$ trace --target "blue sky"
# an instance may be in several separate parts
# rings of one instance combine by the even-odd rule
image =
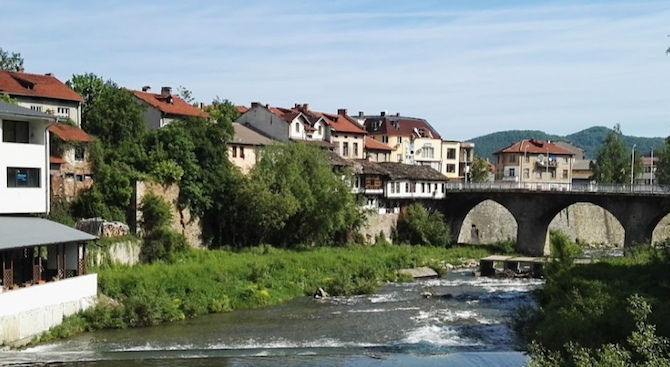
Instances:
[[[201,102],[209,102],[217,96],[248,106],[252,100],[283,107],[308,102],[313,109],[330,112],[346,107],[350,114],[383,112],[427,118],[445,138],[463,140],[495,131],[513,129],[537,129],[556,134],[569,134],[594,125],[612,126],[619,122],[625,134],[644,136],[670,136],[670,57],[664,54],[670,43],[670,1],[446,1],[300,0],[99,1],[0,0],[0,22],[4,29],[0,47],[23,54],[27,72],[41,73],[52,72],[64,82],[73,74],[92,72],[128,88],[186,86]]]

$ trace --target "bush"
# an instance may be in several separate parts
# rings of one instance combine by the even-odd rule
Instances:
[[[145,233],[150,234],[156,230],[169,225],[173,219],[170,206],[160,197],[152,193],[144,195],[139,209],[142,213],[141,225]]]
[[[51,203],[50,211],[46,218],[59,223],[70,227],[74,227],[76,225],[76,221],[73,216],[70,204],[66,201],[62,200],[53,200]]]
[[[146,262],[164,261],[169,262],[173,261],[176,254],[185,252],[188,248],[188,244],[185,237],[181,234],[169,228],[163,227],[153,230],[152,232],[144,237],[144,242],[141,251],[141,257],[145,263]]]
[[[398,219],[397,230],[397,241],[414,245],[445,247],[449,246],[450,242],[449,229],[446,224],[442,213],[438,212],[429,212],[420,204],[412,204],[407,208],[405,213]]]

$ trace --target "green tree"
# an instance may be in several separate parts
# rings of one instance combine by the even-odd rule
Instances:
[[[626,147],[622,138],[622,132],[618,123],[611,132],[607,136],[597,153],[596,162],[591,162],[590,167],[593,173],[590,179],[597,182],[610,184],[615,183],[622,184],[631,182],[631,153]],[[634,158],[633,172],[636,176],[641,170],[641,161],[639,157]]]
[[[469,175],[470,177],[470,181],[478,183],[485,182],[489,181],[489,170],[488,163],[484,158],[476,157],[470,169]]]
[[[221,99],[218,97],[213,100],[211,105],[206,108],[206,111],[217,124],[221,128],[231,137],[234,135],[234,130],[232,124],[240,115],[240,113],[232,102],[226,99]]]
[[[19,68],[23,67],[24,60],[19,53],[11,53],[7,51],[0,48],[0,70],[9,70],[14,71]]]
[[[429,212],[423,205],[416,203],[407,207],[406,212],[398,219],[395,242],[406,243],[414,245],[447,247],[450,243],[449,229],[445,223],[443,214],[438,211]]]
[[[194,106],[197,106],[197,103],[195,102],[195,98],[193,95],[192,91],[180,85],[177,89],[177,94],[179,98],[183,100],[187,103]]]
[[[85,99],[82,110],[82,128],[90,134],[95,135],[107,146],[115,150],[126,141],[136,143],[140,141],[146,129],[146,125],[143,114],[145,109],[144,105],[137,102],[131,93],[120,88],[112,80],[104,81],[101,77],[90,73],[82,75],[74,75],[66,84]]]
[[[15,99],[10,97],[10,95],[5,93],[0,93],[0,101],[2,101],[7,103],[16,104],[14,105],[18,104],[18,101]]]
[[[655,183],[660,184],[670,184],[670,137],[668,137],[662,150],[658,151],[657,155],[659,159],[655,166],[656,170],[655,175]]]

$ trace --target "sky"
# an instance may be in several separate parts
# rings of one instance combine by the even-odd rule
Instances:
[[[612,126],[619,122],[624,134],[642,136],[670,136],[670,55],[664,54],[670,45],[670,2],[637,0],[566,1],[316,0],[194,0],[190,1],[118,0],[0,0],[1,49],[22,53],[27,73],[53,73],[64,82],[74,74],[91,72],[132,90],[147,85],[160,92],[160,86],[184,87],[192,91],[198,101],[207,103],[218,97],[248,106],[252,102],[289,107],[297,103],[309,103],[311,109],[334,113],[340,108],[347,108],[350,114],[378,114],[382,111],[427,119],[445,139],[464,140],[501,130],[530,129],[565,135],[593,126]]]

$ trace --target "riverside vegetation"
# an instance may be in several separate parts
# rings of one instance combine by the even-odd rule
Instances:
[[[654,246],[639,246],[631,250],[629,256],[622,258],[601,259],[598,263],[575,266],[570,260],[578,250],[564,235],[553,233],[551,237],[555,261],[546,267],[546,284],[536,294],[538,309],[521,309],[516,320],[516,330],[530,342],[531,367],[585,366],[670,366],[670,310],[666,307],[670,294],[670,274],[667,269],[670,264],[670,251],[667,243]]]

